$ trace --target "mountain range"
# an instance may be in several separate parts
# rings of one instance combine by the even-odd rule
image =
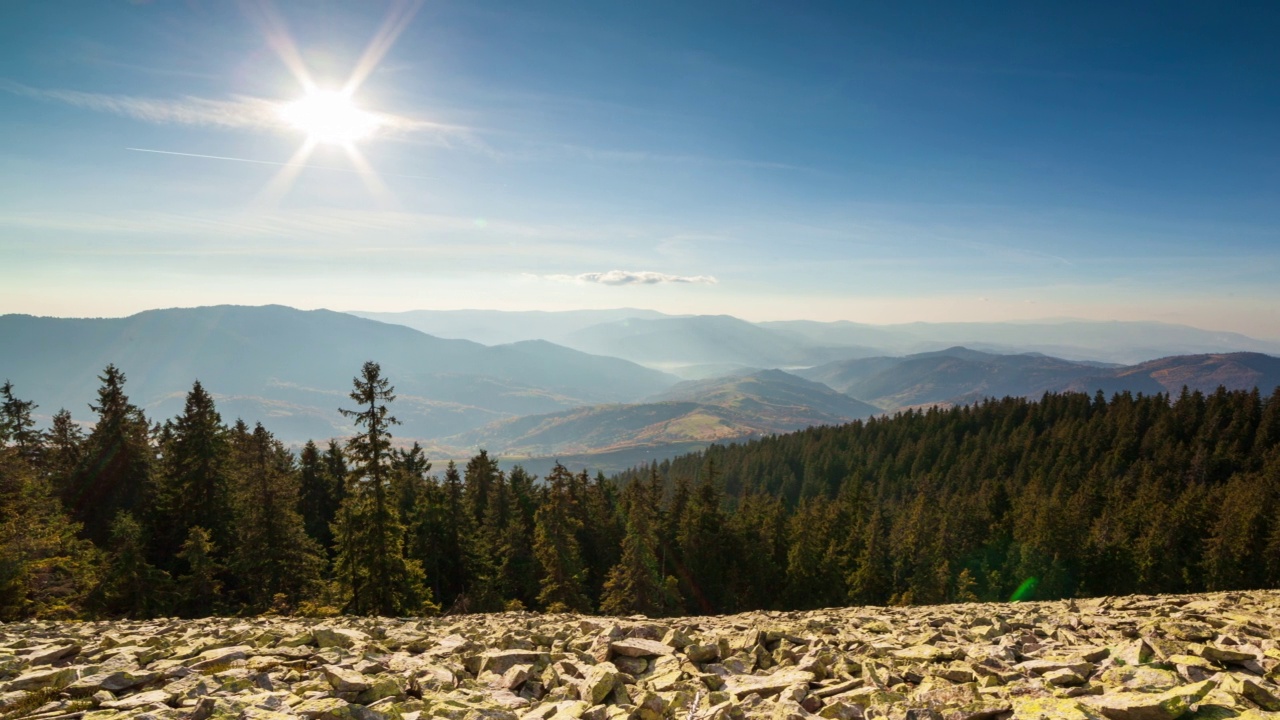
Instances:
[[[1231,389],[1259,388],[1269,394],[1280,382],[1280,358],[1258,353],[1225,353],[1168,357],[1128,366],[1109,366],[1097,363],[1069,361],[1037,354],[999,355],[958,347],[942,351],[898,357],[878,357],[847,360],[795,371],[799,375],[865,401],[887,411],[924,405],[970,403],[986,397],[1022,396],[1035,397],[1047,392],[1118,392],[1178,394],[1183,386],[1209,393],[1221,385]]]
[[[844,321],[824,322],[801,320],[751,323],[731,316],[667,315],[650,310],[623,309],[550,312],[510,312],[489,310],[413,311],[398,313],[352,312],[359,316],[405,325],[429,334],[490,344],[538,338],[586,352],[620,357],[694,379],[746,368],[804,367],[842,359],[915,354],[960,346],[996,354],[1038,353],[1071,360],[1131,364],[1166,356],[1244,351],[1280,355],[1280,342],[1168,323],[1137,321],[1087,321],[1074,319],[997,323],[915,323],[876,325]]]
[[[302,311],[280,306],[253,307],[219,306],[149,311],[121,319],[59,319],[14,315],[0,316],[0,372],[48,413],[65,406],[78,418],[86,418],[85,405],[93,399],[102,368],[112,362],[126,372],[129,396],[155,418],[169,417],[180,411],[185,393],[197,378],[217,397],[225,415],[260,419],[285,440],[328,437],[352,432],[335,409],[350,403],[346,394],[365,360],[378,361],[399,392],[395,409],[403,436],[429,438],[452,434],[506,417],[555,411],[587,404],[636,401],[675,384],[679,379],[620,359],[595,356],[537,340],[488,347],[468,340],[441,339],[404,327],[324,310]]]
[[[556,458],[608,470],[724,442],[858,420],[907,408],[968,403],[987,397],[1031,396],[1057,391],[1178,393],[1184,385],[1203,391],[1258,387],[1267,394],[1280,384],[1280,359],[1260,352],[1222,352],[1246,346],[1269,347],[1266,341],[1155,323],[1078,323],[873,326],[850,323],[752,323],[728,316],[674,316],[631,310],[504,314],[487,311],[401,313],[400,321],[444,327],[453,334],[480,334],[503,342],[489,346],[473,339],[438,337],[401,324],[323,310],[303,311],[285,307],[220,306],[149,311],[117,319],[66,319],[0,315],[0,379],[13,380],[18,396],[38,402],[43,419],[62,406],[86,422],[103,367],[114,362],[128,377],[126,392],[155,420],[176,416],[194,379],[215,395],[224,418],[260,421],[289,444],[345,436],[354,430],[336,409],[351,405],[347,395],[363,361],[376,360],[396,388],[397,439],[422,441],[434,458],[463,457],[479,448],[536,469]],[[1050,327],[1060,328],[1064,348],[1109,338],[1118,344],[1096,357],[1067,359],[1033,351]],[[958,346],[901,354],[880,349],[937,344],[936,338],[967,332],[1009,344],[1010,352]],[[1124,364],[1109,361],[1150,343],[1196,347],[1220,341],[1214,353],[1176,354]]]

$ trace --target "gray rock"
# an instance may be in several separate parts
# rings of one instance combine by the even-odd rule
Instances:
[[[343,668],[333,665],[323,665],[322,671],[327,681],[338,693],[359,693],[369,689],[372,685],[366,676],[353,670]]]
[[[649,657],[661,655],[672,655],[676,649],[672,646],[656,641],[639,638],[628,638],[623,640],[610,643],[610,649],[615,654],[630,657]]]

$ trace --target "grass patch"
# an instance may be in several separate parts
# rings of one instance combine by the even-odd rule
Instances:
[[[21,698],[0,710],[0,718],[7,720],[11,718],[20,718],[31,714],[37,709],[58,697],[61,691],[47,688],[29,692]]]

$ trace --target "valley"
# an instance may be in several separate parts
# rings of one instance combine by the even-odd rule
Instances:
[[[0,317],[0,369],[49,416],[64,407],[79,419],[107,362],[125,371],[133,397],[157,421],[176,415],[193,378],[207,386],[227,416],[266,423],[289,445],[350,435],[352,429],[335,410],[345,404],[350,374],[364,359],[377,358],[397,389],[397,443],[419,442],[436,459],[461,458],[485,448],[508,466],[518,463],[547,470],[556,459],[607,473],[718,443],[739,441],[821,425],[836,425],[909,409],[972,403],[987,398],[1039,396],[1050,391],[1161,393],[1257,388],[1265,395],[1280,382],[1280,360],[1256,349],[1277,351],[1274,345],[1242,336],[1153,323],[927,324],[873,326],[854,323],[775,322],[753,323],[727,316],[676,316],[630,309],[556,312],[430,311],[352,314],[281,307],[220,306],[150,311],[122,319],[59,319],[12,315]],[[1192,355],[1174,353],[1212,346],[1220,352]],[[1049,356],[1044,349],[1059,349],[1079,360]],[[966,344],[927,348],[958,339]]]

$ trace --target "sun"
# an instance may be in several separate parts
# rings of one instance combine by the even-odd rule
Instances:
[[[282,120],[292,127],[305,133],[310,141],[326,144],[349,146],[355,142],[372,136],[382,123],[376,114],[362,110],[353,103],[349,95],[341,92],[318,90],[309,92],[303,97],[280,108],[279,113]]]

